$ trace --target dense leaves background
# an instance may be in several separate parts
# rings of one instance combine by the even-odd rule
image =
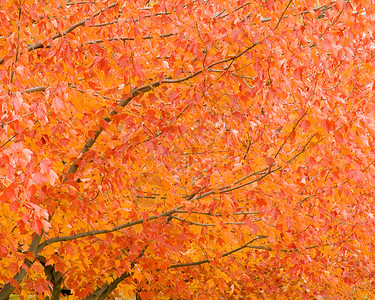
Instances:
[[[372,35],[374,28],[374,7],[370,1],[338,1],[313,3],[309,1],[96,1],[4,1],[0,2],[0,97],[2,113],[0,120],[0,218],[0,299],[7,299],[12,292],[24,297],[31,294],[58,300],[62,290],[71,289],[71,299],[103,299],[118,296],[166,299],[216,298],[345,299],[352,296],[372,297],[374,285],[374,137],[375,133],[374,70]]]

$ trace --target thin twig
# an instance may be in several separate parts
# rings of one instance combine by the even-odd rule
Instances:
[[[88,17],[86,18],[81,20],[70,27],[61,33],[58,33],[52,36],[53,41],[54,40],[66,35],[71,32],[77,28],[85,25],[86,21],[90,20],[92,18]],[[33,50],[42,48],[47,47],[51,47],[49,46],[44,46],[43,43],[39,42],[36,43],[28,46],[28,51],[32,51]],[[106,10],[118,5],[118,3],[117,2],[112,4],[106,8],[101,9],[92,15],[92,17],[95,17]]]
[[[250,241],[241,246],[237,248],[227,252],[221,255],[221,257],[225,257],[230,255],[243,249],[246,248],[252,243],[260,239],[264,239],[269,237],[265,235],[261,235],[256,237]],[[174,264],[168,267],[168,269],[170,269],[182,267],[186,267],[195,266],[211,262],[212,261],[207,259],[205,260],[187,263]]]
[[[15,70],[19,57],[20,36],[21,24],[22,9],[21,4],[18,9],[19,11],[18,18],[17,35],[17,40],[16,55],[15,60],[13,64],[13,69],[12,69],[10,82],[13,83],[14,78]]]
[[[290,136],[295,130],[298,125],[301,121],[306,115],[307,114],[307,110],[306,108],[305,112],[299,119],[296,123],[291,131],[288,135],[286,139],[285,139],[283,143],[280,147],[275,155],[275,158],[277,158],[277,157],[288,140]]]
[[[47,89],[44,87],[33,87],[35,88],[30,88],[23,91],[21,92],[26,93],[41,92],[45,91]]]
[[[177,217],[173,215],[171,215],[171,218],[178,220],[182,222],[188,223],[190,225],[202,226],[207,227],[215,227],[215,224],[207,224],[195,222],[186,220],[179,217]]]
[[[289,0],[288,4],[287,5],[284,9],[279,19],[278,20],[278,21],[275,27],[274,28],[275,31],[278,27],[282,19],[283,18],[286,11],[290,5],[293,0]]]
[[[119,41],[117,40],[126,41],[132,41],[136,39],[133,37],[114,37],[112,38],[108,38],[104,40],[102,39],[98,40],[94,40],[86,42],[86,44],[89,44],[102,43],[105,41]],[[158,37],[160,38],[164,38],[176,35],[172,33],[168,33],[168,34],[159,35]],[[151,39],[154,39],[155,37],[151,35],[148,35],[143,37],[141,38],[145,40]]]
[[[14,139],[19,133],[15,133],[12,137],[10,137],[7,141],[3,143],[2,147],[3,147]]]

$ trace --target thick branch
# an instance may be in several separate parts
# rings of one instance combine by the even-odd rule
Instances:
[[[100,295],[97,299],[99,300],[103,300],[107,298],[107,297],[113,290],[117,288],[118,284],[122,282],[125,279],[131,276],[133,274],[131,273],[123,273],[120,277],[116,278],[113,282],[110,283]]]
[[[5,284],[0,292],[0,300],[3,300],[8,299],[15,289],[15,287],[9,282]],[[35,258],[38,252],[38,246],[40,242],[41,238],[42,237],[36,234],[35,234],[29,248],[29,252],[32,252],[34,255]],[[17,281],[18,284],[20,284],[28,272],[28,270],[26,270],[22,267],[21,266],[20,271],[20,272],[16,274],[13,278],[13,279]],[[28,261],[30,260],[24,259],[24,264],[29,268],[31,267],[34,262]]]
[[[160,81],[157,81],[150,84],[142,86],[133,90],[130,96],[126,98],[119,103],[118,108],[122,108],[126,106],[133,99],[137,96],[142,93],[147,92],[160,85]],[[101,133],[102,133],[103,129],[101,126],[99,129],[95,131],[95,135],[94,138],[89,138],[88,140],[80,152],[80,155],[82,155],[88,151],[94,144]],[[78,169],[78,164],[77,166],[78,159],[76,159],[71,165],[68,171],[67,175],[75,173]],[[117,110],[115,109],[109,113],[109,116],[113,116],[113,115],[117,114]],[[109,122],[112,120],[108,117],[104,118],[105,121]],[[66,181],[68,177],[65,177],[64,181]]]
[[[144,220],[143,218],[133,221],[114,227],[111,229],[106,229],[96,230],[85,232],[80,233],[68,236],[58,237],[53,238],[46,240],[39,245],[37,252],[41,251],[42,249],[51,244],[65,241],[69,241],[78,239],[83,238],[89,236],[94,236],[102,234],[110,233],[141,224],[143,223],[161,218],[170,216],[183,207],[181,206],[161,214],[158,216],[151,216],[148,220]]]
[[[45,300],[58,300],[60,297],[61,292],[62,288],[63,278],[64,280],[63,275],[60,271],[56,271],[54,265],[47,265],[46,262],[46,258],[42,256],[37,256],[36,258],[41,264],[44,268],[46,278],[52,285],[52,287],[50,287],[51,293],[51,297],[46,296]]]
[[[124,272],[123,274],[110,283],[106,283],[101,287],[97,289],[91,294],[86,297],[85,300],[93,300],[97,298],[98,300],[101,299],[105,299],[113,290],[117,288],[118,285],[125,279],[131,276],[134,273]],[[148,246],[146,246],[140,253],[136,259],[131,263],[131,269],[134,269],[137,260],[143,256]]]

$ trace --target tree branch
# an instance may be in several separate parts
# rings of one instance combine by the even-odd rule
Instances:
[[[149,219],[145,220],[142,218],[116,226],[111,229],[106,229],[94,230],[80,233],[72,235],[52,238],[48,239],[41,243],[37,249],[37,252],[39,252],[44,248],[49,245],[60,242],[74,240],[82,238],[89,236],[94,236],[102,234],[110,233],[115,232],[120,230],[138,225],[143,223],[161,218],[170,216],[178,210],[182,208],[182,206],[178,207],[157,216],[151,216]]]
[[[230,255],[243,249],[246,248],[252,243],[258,240],[267,238],[269,237],[265,235],[261,235],[256,237],[255,238],[241,246],[237,248],[227,252],[221,255],[221,257],[225,257]],[[168,269],[170,269],[182,267],[187,267],[199,265],[204,264],[211,262],[211,260],[205,259],[207,260],[198,261],[194,262],[186,263],[175,264],[168,267]]]
[[[3,286],[3,287],[0,292],[0,300],[7,299],[8,299],[15,289],[15,287],[9,282]],[[32,252],[34,256],[35,258],[38,252],[38,246],[40,242],[42,236],[35,234],[30,245],[29,250],[28,252]],[[29,271],[25,269],[21,266],[19,273],[18,273],[12,278],[19,284],[20,284],[28,272]],[[25,259],[24,262],[28,269],[31,267],[34,262],[28,261],[30,260]]]
[[[274,157],[277,158],[277,157],[288,140],[290,136],[295,130],[298,125],[301,121],[306,115],[307,114],[307,110],[305,110],[305,112],[298,120],[294,126],[291,131],[288,135],[286,139],[285,139],[283,143],[278,150]]]
[[[289,0],[288,4],[287,4],[278,20],[277,24],[275,25],[274,29],[275,31],[278,27],[281,21],[284,16],[286,11],[290,5],[292,1],[293,0]]]
[[[59,242],[74,240],[86,237],[109,233],[117,231],[144,223],[150,221],[158,219],[162,217],[171,217],[173,214],[178,212],[178,211],[185,206],[180,206],[173,209],[163,213],[157,216],[151,216],[147,221],[142,218],[116,226],[111,229],[102,229],[89,231],[67,236],[53,238],[46,240],[39,245],[37,252],[41,251],[42,249],[51,244]],[[188,201],[198,200],[209,195],[226,193],[235,189],[237,189],[255,182],[258,181],[272,173],[282,168],[278,166],[278,168],[271,170],[259,177],[253,180],[235,187],[225,189],[220,191],[214,190],[205,193],[195,197],[195,194],[189,196]]]
[[[222,215],[220,214],[214,214],[209,212],[205,212],[191,211],[193,212],[179,210],[175,212],[179,214],[197,214],[206,215],[214,217],[222,217]],[[259,212],[238,212],[236,213],[231,214],[233,215],[252,215],[259,214]]]
[[[35,88],[30,88],[23,91],[23,93],[27,93],[42,92],[46,90],[46,88],[44,87],[33,87]]]
[[[116,289],[119,284],[125,279],[131,276],[132,276],[133,273],[125,272],[123,274],[110,283],[106,283],[101,287],[94,291],[94,293],[89,295],[84,299],[87,300],[93,300],[97,298],[98,300],[100,299],[104,299],[115,289]],[[131,269],[135,269],[134,268],[136,264],[136,260],[140,259],[144,254],[148,246],[146,244],[146,247],[142,250],[138,256],[131,264]]]
[[[182,222],[187,223],[191,225],[202,226],[210,227],[214,227],[216,225],[214,224],[207,224],[194,222],[183,219],[175,216],[171,215],[171,218],[178,220]]]
[[[88,44],[102,43],[105,41],[115,41],[119,40],[124,41],[131,41],[136,39],[133,37],[115,37],[111,38],[108,38],[104,40],[103,39],[97,40],[93,40],[85,43]],[[172,36],[176,36],[174,35],[176,34],[170,33],[161,35],[157,36],[160,38],[164,38]],[[141,38],[145,40],[151,39],[154,39],[155,37],[151,35],[148,35],[143,37]]]
[[[85,25],[85,22],[91,19],[90,17],[83,19],[73,25],[61,33],[58,33],[52,36],[53,41],[54,40],[66,35],[71,32],[77,28]],[[40,42],[37,42],[37,43],[29,45],[28,47],[28,51],[32,51],[38,49],[46,47]],[[92,17],[95,17],[106,10],[118,5],[118,3],[117,2],[112,4],[106,8],[101,9],[92,15]],[[50,45],[45,46],[48,47],[50,47]]]

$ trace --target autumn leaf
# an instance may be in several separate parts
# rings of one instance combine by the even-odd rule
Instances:
[[[275,159],[271,157],[266,157],[265,161],[266,161],[267,166],[271,167],[275,162]]]
[[[69,299],[109,299],[120,298],[149,299],[259,299],[292,299],[308,298],[327,299],[374,299],[374,202],[375,146],[374,97],[375,49],[372,41],[375,7],[370,1],[333,1],[315,3],[310,1],[120,1],[7,1],[0,5],[0,219],[0,299],[36,297],[59,297],[62,291],[70,291]]]

